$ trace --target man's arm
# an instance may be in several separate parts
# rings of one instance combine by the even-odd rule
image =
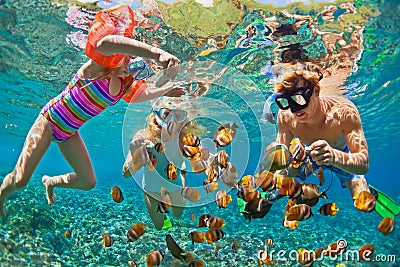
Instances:
[[[357,110],[347,114],[343,132],[345,141],[349,149],[350,153],[344,152],[333,148],[324,140],[318,140],[311,145],[312,150],[311,155],[317,164],[330,164],[343,170],[349,173],[362,175],[368,172],[369,166],[368,146],[364,134],[359,114]]]

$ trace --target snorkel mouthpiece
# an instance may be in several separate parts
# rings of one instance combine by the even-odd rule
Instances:
[[[271,94],[267,99],[264,105],[262,114],[260,118],[260,122],[263,123],[268,123],[276,124],[276,122],[275,118],[277,113],[272,111],[271,109],[271,105],[275,102],[276,97],[280,95],[281,94]]]

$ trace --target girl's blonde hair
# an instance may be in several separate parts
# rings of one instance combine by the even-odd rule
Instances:
[[[156,122],[153,111],[148,115],[147,120],[147,126],[145,130],[145,138],[148,140],[152,141],[154,144],[161,141],[161,133],[162,127]],[[206,132],[206,128],[200,125],[193,119],[188,119],[185,123],[181,130],[179,134],[179,140],[183,140],[181,139],[188,133],[192,133],[198,136],[204,135]]]

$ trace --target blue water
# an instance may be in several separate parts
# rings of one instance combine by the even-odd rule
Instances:
[[[59,189],[56,193],[58,198],[54,207],[48,207],[40,180],[44,174],[54,175],[71,171],[55,144],[53,143],[36,170],[28,187],[12,195],[6,203],[6,209],[9,214],[9,221],[0,225],[0,266],[126,266],[128,260],[134,260],[144,267],[145,257],[150,251],[160,249],[167,251],[164,243],[166,231],[156,232],[144,208],[142,193],[133,180],[123,178],[120,173],[130,137],[126,127],[126,114],[134,116],[133,128],[138,129],[144,125],[144,120],[151,107],[150,103],[139,104],[127,113],[128,104],[121,101],[87,123],[80,131],[89,152],[98,180],[96,188],[85,193]],[[65,37],[73,28],[65,22],[66,5],[56,6],[46,1],[0,1],[0,180],[12,170],[21,150],[27,132],[44,104],[63,89],[76,70],[85,60],[84,53],[65,41]],[[328,192],[330,200],[339,203],[341,208],[337,216],[329,218],[316,215],[294,231],[289,231],[280,224],[285,203],[277,203],[265,218],[247,223],[237,210],[235,200],[228,209],[222,211],[211,205],[188,209],[180,220],[173,220],[174,226],[171,231],[185,250],[194,252],[210,266],[256,266],[256,254],[266,238],[273,237],[278,247],[286,249],[297,249],[304,246],[310,249],[326,245],[344,237],[354,249],[366,243],[373,243],[377,254],[396,255],[397,260],[392,266],[399,266],[399,231],[397,222],[395,231],[386,237],[376,230],[380,218],[375,214],[364,214],[353,209],[350,194],[335,181]],[[364,50],[356,72],[351,75],[346,82],[347,88],[344,92],[356,105],[360,113],[369,149],[370,169],[366,176],[367,181],[400,203],[400,175],[397,169],[400,159],[400,110],[398,106],[400,102],[400,53],[399,49],[400,37],[399,1],[357,1],[357,7],[368,4],[378,8],[382,14],[366,23],[364,33]],[[273,140],[273,130],[270,126],[258,125],[257,119],[262,109],[262,102],[250,105],[240,98],[248,93],[242,91],[237,95],[213,87],[207,98],[217,100],[233,110],[242,126],[244,143],[249,145],[248,158],[241,159],[241,139],[236,146],[232,143],[232,151],[236,153],[231,160],[238,165],[243,175],[254,173],[257,167],[261,151],[266,142]],[[196,214],[196,218],[203,213],[213,213],[225,218],[227,237],[223,241],[219,259],[212,258],[214,245],[192,245],[187,238],[188,230],[196,230],[195,224],[189,218],[191,213]],[[228,47],[204,57],[235,67],[248,60],[253,55],[260,55],[260,50],[236,49],[231,45],[241,30],[237,29],[228,40]],[[141,242],[126,245],[125,240],[126,228],[139,221],[145,222],[149,234]],[[125,200],[120,206],[110,200],[109,190],[114,185],[118,185],[125,193]],[[244,71],[260,87],[260,94],[253,97],[265,96],[270,89],[264,82],[265,76]],[[112,231],[117,240],[113,248],[99,249],[103,231]],[[168,254],[162,266],[185,266]],[[239,239],[239,253],[234,255],[230,251],[230,246],[235,239]],[[63,232],[70,227],[75,233],[74,239],[68,240],[63,237]],[[213,110],[213,117],[222,118],[226,109]],[[258,20],[249,11],[245,21],[250,23]],[[389,266],[388,263],[376,263],[365,266]],[[200,109],[206,112],[211,107],[203,103]],[[335,261],[325,261],[323,266],[334,266]],[[349,266],[361,266],[354,262],[344,262]],[[192,51],[192,57],[201,48],[195,47]],[[286,266],[294,266],[296,262],[289,262]],[[178,42],[177,52],[182,51]]]

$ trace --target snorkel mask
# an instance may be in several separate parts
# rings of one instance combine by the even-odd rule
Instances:
[[[159,126],[163,128],[170,137],[174,137],[177,131],[181,126],[181,124],[187,120],[187,113],[185,110],[179,109],[172,109],[163,107],[158,109],[156,108],[155,103],[152,108],[152,111],[154,115],[154,118],[156,122]]]
[[[309,88],[301,87],[300,88],[296,88],[291,90],[285,91],[284,93],[280,94],[275,94],[275,101],[279,108],[283,110],[286,110],[290,108],[291,112],[294,113],[299,111],[307,107],[309,103],[311,97],[313,93],[313,88]]]
[[[127,66],[127,68],[128,72],[132,75],[135,80],[144,80],[154,74],[154,70],[150,67],[149,67],[142,57],[136,57],[131,59],[130,60]]]

